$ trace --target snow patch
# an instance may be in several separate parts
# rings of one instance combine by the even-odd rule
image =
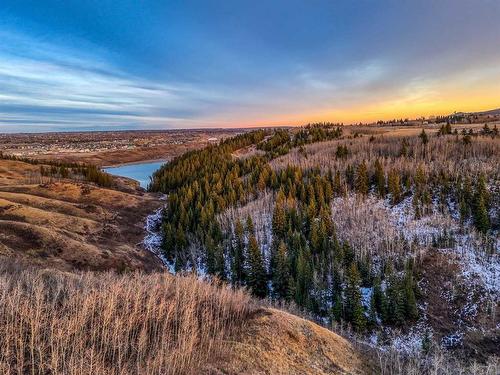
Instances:
[[[163,214],[163,207],[161,207],[152,214],[147,216],[146,220],[145,225],[146,234],[143,241],[143,245],[146,250],[151,252],[159,258],[162,262],[164,266],[168,269],[170,273],[175,274],[175,268],[173,264],[169,262],[163,254],[161,247],[163,238],[161,230],[161,226]]]

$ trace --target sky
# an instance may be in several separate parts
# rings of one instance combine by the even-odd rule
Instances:
[[[294,125],[317,121],[327,121],[349,123],[500,108],[500,0],[343,0],[185,0],[181,1],[125,0],[2,0],[0,7],[0,132],[183,128]]]

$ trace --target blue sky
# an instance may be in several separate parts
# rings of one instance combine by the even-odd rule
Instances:
[[[277,0],[273,1],[130,1],[89,0],[43,1],[3,0],[0,9],[0,131],[11,131],[142,129],[295,124],[319,120],[351,122],[404,116],[437,114],[455,110],[477,110],[500,106],[500,2],[492,0],[378,1]]]

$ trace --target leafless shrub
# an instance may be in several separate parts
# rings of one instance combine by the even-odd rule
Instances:
[[[492,180],[498,180],[500,173],[498,166],[500,162],[500,154],[498,150],[498,139],[492,139],[488,137],[476,137],[470,145],[464,145],[458,136],[452,136],[442,137],[432,136],[427,145],[423,145],[418,137],[405,137],[393,135],[375,137],[371,143],[367,137],[344,139],[316,143],[305,146],[305,153],[295,149],[289,153],[270,162],[273,168],[279,170],[291,165],[305,168],[320,167],[324,171],[330,170],[344,172],[349,165],[356,165],[364,161],[372,164],[378,158],[386,171],[395,170],[402,174],[412,175],[420,165],[427,174],[437,174],[442,171],[455,178],[468,175],[472,177],[483,173]],[[349,152],[346,158],[336,158],[336,150],[339,145],[347,146]],[[401,156],[403,141],[406,142],[406,156]]]
[[[255,199],[243,206],[229,208],[218,217],[218,219],[225,231],[232,232],[234,229],[234,225],[238,219],[244,224],[248,216],[250,216],[254,224],[256,237],[260,245],[265,247],[270,245],[270,240],[272,233],[271,223],[273,214],[275,198],[273,192],[265,191]]]
[[[384,375],[465,375],[473,374],[476,375],[497,375],[500,370],[500,363],[498,357],[492,357],[485,363],[479,363],[475,361],[468,362],[463,359],[458,357],[452,352],[448,352],[436,347],[428,354],[423,354],[411,356],[404,355],[395,350],[377,351],[375,361],[377,365],[379,374]]]
[[[226,340],[236,328],[242,324],[251,310],[248,294],[212,284],[199,282],[194,276],[175,277],[164,274],[134,274],[121,276],[111,273],[98,273],[63,274],[51,271],[18,269],[10,272],[3,264],[0,268],[0,373],[7,374],[198,374],[209,360],[223,354],[227,348]]]

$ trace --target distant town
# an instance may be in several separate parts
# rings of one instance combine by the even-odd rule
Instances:
[[[0,152],[6,155],[21,157],[55,159],[70,161],[82,161],[94,163],[98,165],[112,165],[124,162],[134,162],[142,160],[167,159],[178,154],[179,148],[184,151],[218,143],[222,140],[248,130],[241,128],[224,129],[159,130],[110,131],[76,132],[26,133],[0,134]],[[432,127],[445,123],[459,125],[463,128],[470,124],[495,124],[500,123],[500,109],[471,113],[457,112],[447,116],[438,116],[420,117],[415,119],[401,118],[367,123],[351,124],[359,126],[392,127],[410,128],[421,127]],[[335,122],[336,126],[344,126]]]

